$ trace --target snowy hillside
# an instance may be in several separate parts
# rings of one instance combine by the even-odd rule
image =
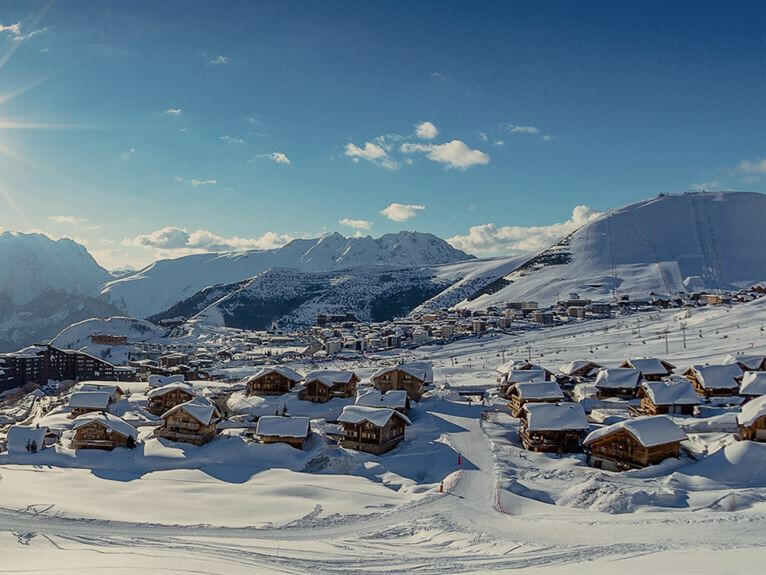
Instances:
[[[172,260],[161,260],[132,275],[107,283],[101,291],[108,300],[129,314],[139,317],[147,317],[165,310],[211,285],[235,283],[252,277],[270,268],[280,267],[310,272],[320,272],[371,266],[406,267],[433,265],[468,260],[473,257],[450,246],[445,241],[430,234],[411,232],[401,232],[397,234],[388,234],[376,239],[370,237],[346,238],[336,233],[309,240],[295,240],[279,249],[193,255]]]
[[[83,246],[69,239],[53,240],[42,234],[28,234],[5,232],[0,235],[0,351],[9,351],[40,339],[48,338],[70,323],[94,316],[115,314],[118,310],[109,304],[97,299],[99,286],[111,278],[110,274],[98,265]]]
[[[362,268],[332,272],[305,272],[281,268],[266,271],[248,281],[232,285],[230,290],[218,285],[213,291],[226,294],[194,316],[195,323],[252,329],[268,328],[274,320],[279,320],[281,325],[314,325],[317,313],[353,313],[361,321],[380,321],[407,314],[415,306],[440,292],[449,284],[439,280],[430,268],[406,269]],[[168,316],[177,315],[177,311],[187,306],[185,301],[168,311]]]
[[[766,210],[766,196],[760,193],[690,193],[678,195],[665,195],[612,211],[579,229],[551,248],[539,254],[483,291],[487,293],[460,305],[477,310],[504,301],[532,299],[544,304],[553,302],[575,291],[584,297],[609,297],[614,289],[621,294],[645,295],[649,292],[669,293],[691,289],[731,289],[766,280],[766,254],[760,247],[766,239],[762,217]]]

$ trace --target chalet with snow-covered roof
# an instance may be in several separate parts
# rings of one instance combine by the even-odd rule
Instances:
[[[510,401],[509,407],[514,417],[521,417],[523,406],[528,403],[556,403],[564,400],[564,395],[558,384],[554,381],[543,381],[541,382],[529,382],[515,383],[510,386],[506,394]]]
[[[22,453],[36,453],[44,448],[46,436],[47,436],[50,428],[43,426],[30,426],[12,425],[8,430],[6,438],[7,450],[9,454]]]
[[[173,383],[182,383],[186,380],[183,374],[166,375],[157,374],[153,374],[148,376],[147,382],[149,387],[156,388],[164,386]]]
[[[175,406],[162,415],[163,423],[155,429],[154,436],[161,438],[165,438],[175,442],[186,443],[199,446],[210,442],[215,436],[217,432],[217,424],[221,417],[217,407],[207,398],[198,396],[188,402]]]
[[[758,355],[741,355],[729,354],[723,359],[723,364],[736,364],[741,368],[743,372],[752,371],[766,371],[766,356]]]
[[[322,370],[308,373],[305,378],[304,388],[299,394],[299,398],[316,403],[324,403],[335,397],[353,397],[356,393],[356,387],[360,379],[354,371],[342,371]]]
[[[261,416],[258,420],[256,434],[261,442],[265,444],[278,443],[285,443],[299,449],[303,449],[303,446],[310,433],[310,422],[308,417],[293,417],[272,415],[274,416]]]
[[[71,442],[71,449],[92,449],[111,450],[119,447],[134,448],[138,433],[134,427],[115,415],[104,412],[84,414],[76,418],[73,423],[74,435]]]
[[[549,372],[541,368],[534,368],[525,370],[512,370],[504,375],[499,382],[498,389],[502,396],[508,397],[509,389],[514,385],[519,383],[540,382],[545,382],[549,380]]]
[[[84,392],[107,392],[110,394],[112,403],[116,402],[122,399],[125,393],[122,387],[121,387],[115,383],[95,381],[84,381],[77,385],[76,390]]]
[[[588,379],[595,378],[602,367],[600,364],[589,360],[576,360],[560,367],[559,371],[563,376],[575,379]]]
[[[694,415],[695,408],[700,402],[700,398],[689,380],[678,378],[667,381],[646,381],[641,384],[638,395],[641,400],[640,409],[630,412],[638,415],[660,415],[665,414]]]
[[[736,364],[708,365],[694,365],[689,367],[683,374],[686,378],[690,380],[696,391],[700,396],[707,398],[729,396],[737,394],[740,382],[743,376],[743,372],[741,368]]]
[[[766,371],[746,371],[742,378],[739,394],[749,400],[761,396],[766,395]]]
[[[406,390],[390,390],[384,393],[378,390],[372,389],[360,393],[356,398],[355,405],[359,405],[369,407],[393,409],[400,413],[406,413],[410,407],[410,400]]]
[[[114,402],[112,395],[109,391],[77,391],[71,395],[68,406],[71,408],[70,418],[75,418],[87,413],[106,411],[110,405]]]
[[[739,438],[742,440],[749,440],[761,442],[766,442],[766,394],[751,400],[742,406],[741,413],[737,415],[737,421],[739,428]]]
[[[654,465],[670,457],[680,457],[681,442],[687,439],[686,434],[666,416],[646,416],[623,421],[592,431],[583,442],[589,465],[611,471],[621,471]]]
[[[190,384],[183,382],[174,382],[152,389],[147,392],[147,410],[153,414],[160,416],[172,408],[183,403],[190,401],[197,395]]]
[[[630,368],[638,370],[641,374],[642,379],[646,381],[658,381],[668,377],[673,373],[676,367],[669,362],[656,358],[638,358],[634,359],[629,359],[623,362],[620,366],[622,368]]]
[[[523,446],[528,450],[539,452],[567,453],[580,451],[583,438],[590,427],[583,406],[578,403],[562,402],[558,403],[525,403],[521,413],[521,427],[519,433]]]
[[[289,392],[297,384],[302,381],[303,377],[297,372],[285,366],[268,366],[259,368],[246,382],[246,392],[248,396],[253,395],[265,396],[266,395],[281,395]]]
[[[423,395],[425,387],[433,383],[433,370],[430,362],[411,362],[378,369],[371,377],[371,381],[376,389],[382,392],[393,390],[405,390],[411,400],[419,401]]]
[[[406,416],[392,409],[355,405],[344,407],[343,411],[337,420],[343,426],[343,437],[340,444],[344,447],[376,454],[381,454],[391,450],[401,441],[405,438],[405,427],[412,423]]]
[[[638,369],[618,367],[619,368],[605,368],[600,370],[596,378],[595,385],[597,392],[597,398],[602,399],[614,397],[625,399],[631,399],[636,397],[641,377],[641,373]]]

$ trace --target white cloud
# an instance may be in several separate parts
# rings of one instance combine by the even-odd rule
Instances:
[[[585,205],[578,205],[573,209],[571,217],[567,221],[546,226],[498,226],[493,223],[484,224],[471,227],[466,235],[456,235],[447,240],[452,246],[472,254],[485,256],[496,255],[518,255],[538,252],[547,248],[576,229],[602,215]]]
[[[179,253],[196,253],[250,249],[273,249],[284,245],[293,239],[290,235],[267,232],[258,238],[224,237],[209,231],[200,229],[191,232],[184,228],[169,226],[150,233],[137,236],[123,240],[122,246],[135,246]]]
[[[62,224],[83,224],[88,223],[88,219],[69,215],[55,215],[48,217],[51,221]]]
[[[129,148],[129,149],[121,154],[121,159],[125,161],[130,160],[136,153],[136,149],[134,148]]]
[[[719,181],[710,181],[696,182],[689,185],[689,190],[698,192],[705,191],[720,191],[723,189]]]
[[[49,27],[38,28],[24,34],[21,23],[18,22],[13,24],[7,25],[0,24],[0,32],[5,32],[9,34],[14,41],[19,42],[25,41],[47,33],[51,29]]]
[[[348,143],[345,148],[345,155],[357,163],[361,159],[374,163],[388,169],[396,169],[399,167],[397,162],[391,160],[386,151],[381,145],[371,142],[366,142],[362,149],[352,143]]]
[[[369,230],[372,226],[372,222],[365,220],[359,219],[344,218],[338,221],[342,225],[350,227],[357,230]]]
[[[221,138],[220,139],[225,142],[235,144],[244,144],[245,142],[243,139],[239,138],[232,137],[227,135],[223,135],[219,137]]]
[[[465,143],[460,140],[453,140],[443,144],[424,144],[406,143],[401,146],[401,151],[406,154],[411,154],[419,152],[424,152],[429,159],[436,162],[444,164],[449,168],[454,168],[464,170],[470,167],[478,165],[484,165],[490,163],[490,156],[482,151],[468,147]]]
[[[526,125],[519,125],[507,124],[503,127],[510,133],[538,134],[542,131],[540,129],[534,126]]]
[[[380,211],[380,214],[383,215],[389,219],[394,221],[401,222],[406,221],[416,216],[418,211],[422,211],[426,209],[425,205],[415,204],[411,204],[391,203],[389,206]]]
[[[440,133],[436,126],[432,123],[428,121],[423,121],[425,122],[420,123],[415,126],[415,133],[418,138],[428,140],[432,140]]]
[[[168,108],[162,112],[163,114],[168,115],[179,116],[183,114],[183,110],[179,108]]]
[[[218,55],[218,56],[208,61],[208,64],[211,65],[217,66],[230,64],[231,60],[227,57],[222,55]]]
[[[754,160],[744,160],[738,165],[738,169],[740,172],[749,174],[766,175],[766,159],[758,159]]]
[[[174,179],[179,182],[190,184],[194,187],[206,186],[213,185],[217,184],[217,180],[209,178],[207,179],[198,179],[196,178],[188,179],[178,175],[176,175]]]
[[[502,140],[497,140],[492,144],[496,147],[501,147],[505,145],[505,142]]]
[[[292,164],[287,155],[281,152],[272,152],[270,153],[262,154],[258,154],[255,158],[267,159],[275,163],[287,165]]]

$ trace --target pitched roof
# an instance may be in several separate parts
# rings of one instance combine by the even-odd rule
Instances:
[[[371,378],[375,378],[382,375],[392,372],[396,370],[400,370],[405,373],[422,381],[427,384],[433,382],[433,373],[432,364],[429,362],[409,362],[391,366],[384,367],[374,372]]]
[[[593,367],[590,369],[598,369],[602,366],[592,361],[588,360],[577,360],[564,365],[559,368],[559,372],[565,375],[571,375],[589,366]]]
[[[408,396],[406,390],[390,390],[385,393],[375,390],[369,390],[358,395],[355,401],[355,405],[381,408],[382,407],[393,409],[404,409],[407,405]]]
[[[766,395],[763,395],[754,399],[742,406],[741,413],[737,415],[737,421],[739,425],[746,426],[751,426],[758,419],[766,414]]]
[[[274,366],[265,366],[258,368],[256,372],[248,379],[253,380],[258,379],[270,373],[276,373],[293,382],[299,382],[304,378],[301,374],[286,366],[278,365]]]
[[[146,394],[147,398],[159,397],[176,390],[181,390],[193,396],[197,395],[193,388],[190,384],[183,382],[172,382],[174,383],[169,383],[160,387],[153,388]]]
[[[747,371],[742,378],[742,384],[739,391],[740,395],[748,395],[753,396],[766,395],[766,371]]]
[[[220,417],[217,407],[208,399],[197,395],[195,398],[189,401],[173,407],[161,416],[164,419],[179,411],[183,411],[187,413],[203,425],[209,425]]]
[[[77,391],[101,391],[108,392],[114,397],[118,392],[123,393],[122,387],[113,383],[107,383],[96,381],[83,381],[77,387]]]
[[[331,387],[336,384],[346,384],[352,381],[352,380],[356,375],[354,371],[319,370],[308,373],[305,378],[305,382],[308,383],[312,381],[315,381],[327,387]]]
[[[744,375],[742,370],[735,362],[734,364],[716,365],[694,365],[689,368],[697,374],[697,378],[701,386],[705,389],[737,389],[739,385],[738,380]]]
[[[107,408],[112,398],[112,394],[108,391],[79,391],[72,394],[69,401],[69,407],[74,408],[80,408],[97,409],[101,410]]]
[[[648,396],[655,405],[696,405],[700,403],[700,399],[690,382],[686,379],[675,379],[670,381],[659,381],[655,382],[647,381],[642,383],[642,387]]]
[[[13,425],[8,429],[6,440],[8,453],[13,453],[26,452],[27,445],[34,442],[39,450],[44,447],[44,440],[49,428],[42,426],[27,426]]]
[[[641,372],[633,368],[605,368],[600,370],[597,376],[595,384],[597,388],[604,389],[615,389],[613,388],[624,389],[637,388],[641,377]]]
[[[511,359],[497,367],[496,371],[502,374],[505,374],[513,370],[536,369],[542,369],[540,366],[533,364],[527,360],[519,358],[514,358],[516,359]]]
[[[644,377],[656,375],[664,376],[669,374],[675,366],[657,358],[636,358],[634,359],[629,359],[625,362],[628,366],[639,370]]]
[[[82,415],[74,419],[73,425],[73,429],[76,430],[86,425],[97,422],[105,427],[110,432],[115,432],[126,437],[130,437],[137,438],[138,432],[134,427],[119,417],[108,413],[96,412]]]
[[[184,375],[178,374],[176,375],[165,376],[161,375],[150,375],[148,378],[148,385],[151,387],[160,387],[172,383],[180,382],[184,382],[185,378]]]
[[[559,385],[555,382],[521,382],[514,385],[520,398],[528,400],[533,399],[564,399],[564,395]]]
[[[728,354],[722,362],[724,364],[739,364],[751,370],[759,370],[766,360],[766,356],[758,355],[744,355]]]
[[[357,424],[365,421],[369,422],[377,427],[384,427],[392,417],[400,417],[406,425],[410,425],[411,421],[407,417],[392,409],[386,408],[376,408],[358,405],[351,405],[343,407],[343,411],[338,418],[338,422],[344,423]]]
[[[587,430],[590,426],[581,403],[561,402],[559,403],[526,403],[523,407],[527,429],[531,431]]]
[[[506,374],[504,380],[508,383],[535,382],[543,382],[547,381],[547,373],[543,368],[536,369],[516,370],[512,370]]]
[[[634,418],[616,423],[593,431],[587,436],[583,444],[588,445],[599,439],[622,430],[628,431],[643,447],[652,447],[685,440],[688,436],[668,417],[660,415]]]
[[[256,435],[303,438],[308,437],[309,429],[309,417],[286,417],[271,415],[269,416],[261,416],[258,420],[256,431]]]

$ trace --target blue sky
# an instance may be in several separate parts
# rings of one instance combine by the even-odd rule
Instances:
[[[54,3],[5,1],[0,9],[0,228],[79,238],[105,267],[140,266],[158,258],[212,249],[277,246],[293,237],[315,236],[331,230],[378,235],[407,228],[432,232],[473,253],[484,255],[535,250],[599,211],[665,192],[700,188],[761,191],[766,171],[766,7],[758,3],[536,3],[208,2]]]

